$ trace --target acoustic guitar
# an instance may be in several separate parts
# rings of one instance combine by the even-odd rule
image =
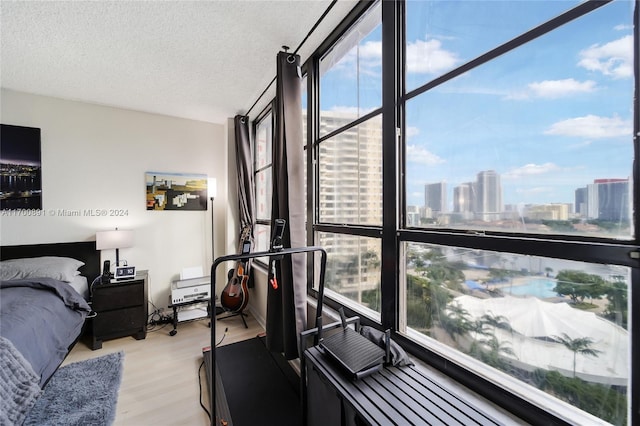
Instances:
[[[248,276],[247,263],[244,261],[238,261],[234,269],[230,270],[228,276],[228,282],[222,292],[220,300],[223,308],[228,311],[235,312],[242,312],[247,306],[249,299],[248,287],[247,286],[249,275]],[[250,252],[251,244],[250,234],[251,230],[251,226],[246,226],[243,230],[240,239],[239,250],[239,254],[245,254]]]

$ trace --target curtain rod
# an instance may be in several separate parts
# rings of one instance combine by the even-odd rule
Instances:
[[[316,22],[311,29],[298,46],[293,53],[295,56],[299,50],[317,28],[322,21],[337,2],[337,0],[333,0],[328,7]],[[254,103],[249,109],[244,116],[248,116],[252,110],[273,84],[276,80],[277,76],[272,79],[272,80],[265,89],[258,97]],[[284,46],[283,45],[283,49],[288,50],[288,47]]]

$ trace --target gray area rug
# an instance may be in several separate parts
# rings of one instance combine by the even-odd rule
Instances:
[[[89,360],[68,364],[58,369],[44,389],[43,393],[27,416],[24,425],[111,425],[115,419],[117,398],[122,376],[124,352],[117,352]]]

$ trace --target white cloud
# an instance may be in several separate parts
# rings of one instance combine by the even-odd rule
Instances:
[[[620,24],[615,26],[614,25],[614,30],[619,31],[631,31],[633,30],[633,26],[632,25],[624,24]]]
[[[600,45],[596,44],[580,52],[581,59],[578,63],[578,65],[590,71],[595,71],[614,78],[625,78],[633,76],[633,38],[630,34],[617,40]]]
[[[553,163],[548,162],[543,164],[536,164],[530,163],[525,165],[508,171],[501,176],[506,179],[517,179],[530,176],[546,174],[552,172],[559,170],[559,167]]]
[[[594,139],[612,138],[624,136],[631,136],[632,132],[632,124],[631,120],[623,120],[616,116],[610,118],[591,115],[569,119],[555,123],[548,129],[543,132],[546,134],[589,138]]]
[[[555,99],[563,97],[571,96],[575,94],[592,92],[597,89],[595,81],[589,80],[581,82],[571,78],[559,80],[545,80],[528,84],[526,89],[512,92],[506,95],[504,99],[521,100],[525,100],[533,98],[538,98]]]
[[[543,81],[530,83],[528,87],[533,96],[544,98],[558,98],[572,95],[576,93],[587,93],[595,90],[596,83],[591,80],[581,82],[569,77],[569,79],[555,80],[545,80]]]
[[[455,53],[443,49],[441,41],[436,39],[418,40],[407,43],[407,72],[411,73],[430,74],[441,72],[452,69],[460,61]]]
[[[409,139],[413,137],[418,135],[420,132],[419,128],[414,126],[408,126],[406,129],[405,134],[406,132],[406,139]]]
[[[363,60],[369,63],[373,63],[377,65],[381,65],[382,51],[382,41],[369,41],[360,46],[359,51],[361,61]]]
[[[406,158],[408,162],[417,163],[427,165],[431,165],[440,164],[445,162],[445,160],[423,148],[412,145],[407,145]]]
[[[362,74],[375,75],[380,75],[382,55],[382,43],[379,41],[369,41],[364,44],[352,47],[335,65],[333,69],[340,69],[354,79],[357,76],[356,71]],[[358,69],[355,68],[357,63]]]

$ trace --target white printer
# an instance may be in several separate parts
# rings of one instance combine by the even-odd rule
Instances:
[[[210,276],[176,280],[172,281],[171,288],[171,298],[172,304],[182,304],[191,302],[195,302],[200,300],[204,301],[211,298],[211,283]]]

